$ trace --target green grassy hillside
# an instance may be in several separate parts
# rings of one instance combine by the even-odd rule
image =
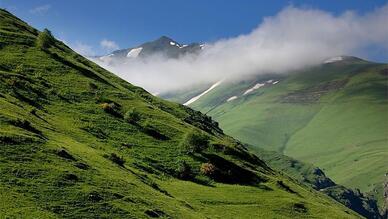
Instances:
[[[222,133],[217,124],[207,117],[186,107],[159,99],[117,77],[70,50],[66,45],[54,39],[48,31],[39,32],[6,11],[0,9],[0,204],[0,214],[2,218],[206,218],[358,218],[357,214],[329,198],[273,170],[239,143]]]
[[[372,195],[363,193],[356,189],[350,189],[340,185],[338,185],[325,175],[323,171],[317,167],[311,164],[302,162],[274,151],[267,151],[254,146],[248,146],[258,157],[266,162],[269,166],[282,172],[301,182],[310,186],[317,190],[330,196],[334,199],[355,211],[367,218],[380,218],[380,216],[384,210],[378,206],[377,200]]]
[[[242,141],[264,149],[273,150],[306,162],[315,164],[324,170],[328,176],[338,183],[353,188],[358,188],[365,192],[373,192],[379,200],[383,200],[381,185],[384,179],[384,175],[388,170],[386,159],[388,155],[388,65],[373,63],[352,57],[347,57],[342,61],[325,64],[285,75],[263,75],[240,82],[224,83],[190,105],[192,107],[213,117],[228,134]],[[264,83],[265,85],[245,95],[242,94],[257,83]],[[235,100],[227,101],[231,96],[237,96]],[[279,81],[274,84],[267,80]]]

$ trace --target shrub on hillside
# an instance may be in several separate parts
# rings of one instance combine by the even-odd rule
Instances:
[[[120,115],[119,107],[114,103],[103,103],[102,102],[101,107],[104,111],[117,117],[122,117],[121,113]]]
[[[96,137],[100,139],[106,139],[109,135],[109,129],[101,129],[101,128],[89,123],[90,124],[84,125],[86,126],[81,127],[81,129]]]
[[[102,103],[101,106],[102,109],[107,112],[114,110],[114,104],[110,103]]]
[[[26,73],[27,71],[27,70],[26,66],[22,63],[22,64],[17,65],[14,70],[15,72],[20,73]]]
[[[187,153],[196,153],[200,152],[204,149],[208,147],[209,143],[209,137],[206,135],[205,134],[193,131],[186,134],[181,144],[182,146],[183,151],[184,151]]]
[[[213,176],[215,173],[216,169],[215,165],[214,165],[211,163],[203,163],[200,168],[201,175],[202,174],[208,176]]]
[[[40,32],[37,38],[36,43],[37,47],[43,50],[48,49],[54,42],[54,38],[51,33],[52,32],[47,29],[45,29],[41,32]]]
[[[94,96],[95,94],[95,99],[96,103],[107,103],[112,102],[112,101],[104,96],[101,90],[95,90]]]
[[[141,116],[140,112],[136,111],[136,109],[134,108],[132,108],[126,112],[124,116],[124,119],[128,122],[134,124],[136,124],[139,120],[140,122]]]
[[[176,176],[180,179],[182,179],[187,180],[192,178],[193,176],[193,174],[191,166],[185,161],[178,161],[178,166],[175,171],[176,172]]]
[[[157,127],[154,126],[152,120],[147,120],[143,125],[142,131],[146,134],[154,138],[154,139],[161,140],[169,140],[170,138],[159,131]]]
[[[72,160],[75,161],[76,159],[68,152],[64,149],[58,149],[60,150],[56,151],[56,154],[59,156],[68,160]]]
[[[95,90],[99,88],[98,87],[95,83],[91,82],[88,82],[88,85],[91,90]]]
[[[0,133],[0,145],[10,144],[14,144],[29,143],[34,142],[35,139],[32,138],[19,135],[1,135],[4,133]]]
[[[104,157],[119,165],[120,166],[124,166],[125,161],[123,157],[120,157],[114,153],[109,154],[111,155],[104,155]]]
[[[23,129],[34,133],[40,135],[42,134],[42,132],[34,127],[33,127],[29,121],[22,119],[17,119],[12,121],[11,120],[11,124],[15,126]]]

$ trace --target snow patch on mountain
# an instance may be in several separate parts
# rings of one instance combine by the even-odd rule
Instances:
[[[196,101],[203,96],[218,86],[222,83],[222,81],[218,81],[209,88],[202,93],[192,98],[183,104],[183,105],[187,105],[191,104]]]
[[[234,100],[238,98],[237,96],[233,96],[229,98],[228,97],[227,102]]]
[[[135,58],[138,57],[138,56],[142,50],[144,48],[140,47],[139,48],[135,48],[130,50],[127,55],[127,57],[131,58]]]
[[[256,85],[249,89],[244,92],[243,95],[246,95],[254,91],[255,90],[256,90],[264,86],[266,84],[258,83]]]
[[[104,62],[110,62],[112,59],[114,55],[115,54],[110,54],[108,55],[99,57],[99,61],[100,60]]]
[[[189,46],[187,45],[186,44],[181,46],[179,43],[173,42],[171,40],[170,45],[175,46],[181,49],[182,48]]]
[[[268,80],[262,83],[258,83],[256,84],[252,87],[244,92],[243,95],[246,95],[266,85],[274,85],[280,82],[278,81],[276,81],[272,79]],[[229,102],[238,98],[238,96],[233,96],[229,98],[225,101]]]
[[[325,64],[330,63],[336,62],[344,60],[345,59],[341,56],[337,56],[339,57],[333,57],[328,59],[324,61]]]

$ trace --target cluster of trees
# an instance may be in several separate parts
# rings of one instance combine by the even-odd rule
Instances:
[[[54,38],[52,34],[48,29],[44,29],[43,31],[39,33],[38,38],[37,36],[36,46],[41,49],[44,50],[48,49],[54,42]]]

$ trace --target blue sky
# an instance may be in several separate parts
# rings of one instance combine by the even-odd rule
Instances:
[[[182,43],[199,42],[209,42],[224,38],[232,37],[249,32],[260,24],[264,17],[272,16],[287,6],[291,5],[300,7],[321,9],[336,14],[342,13],[347,10],[353,10],[359,13],[372,10],[387,3],[387,1],[379,0],[361,0],[319,1],[315,0],[305,1],[285,1],[275,0],[267,1],[241,0],[237,1],[213,0],[192,0],[188,1],[168,0],[113,0],[109,1],[95,0],[73,0],[59,1],[37,0],[0,0],[0,7],[5,8],[35,27],[39,29],[47,27],[59,38],[90,55],[104,54],[113,49],[131,47],[156,38],[162,35],[169,36],[177,41]]]

